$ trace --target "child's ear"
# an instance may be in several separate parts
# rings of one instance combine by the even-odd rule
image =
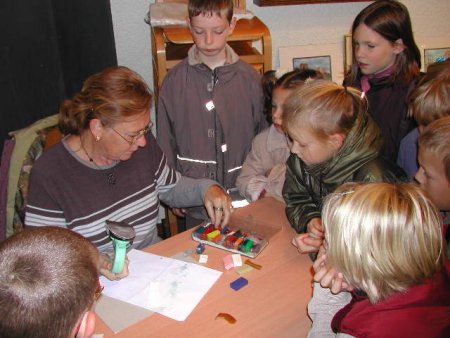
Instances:
[[[231,35],[235,28],[236,24],[237,21],[235,16],[233,16],[230,23],[229,27],[230,27],[228,34],[229,35]]]
[[[81,320],[81,324],[77,334],[76,335],[77,338],[91,338],[94,333],[95,328],[96,316],[94,312],[90,310],[84,314],[82,319]]]
[[[341,148],[345,140],[345,135],[341,133],[335,133],[330,136],[330,142],[334,148],[335,149],[337,150]]]
[[[403,52],[405,48],[405,46],[401,38],[398,38],[394,43],[394,52],[395,54],[399,54]]]

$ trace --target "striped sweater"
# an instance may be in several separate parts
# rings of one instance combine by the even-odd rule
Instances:
[[[25,219],[25,226],[38,226],[51,225],[69,228],[81,234],[92,241],[101,252],[113,251],[112,244],[105,230],[105,220],[125,221],[136,229],[136,236],[132,247],[140,249],[158,241],[156,226],[159,211],[160,199],[173,207],[197,206],[202,205],[204,192],[215,182],[208,180],[195,180],[180,177],[179,173],[167,166],[165,157],[153,136],[149,133],[146,146],[137,150],[129,160],[120,162],[109,168],[101,168],[91,167],[79,159],[66,145],[64,140],[45,152],[36,162],[31,172],[29,193]],[[115,179],[115,185],[108,178],[112,173]]]

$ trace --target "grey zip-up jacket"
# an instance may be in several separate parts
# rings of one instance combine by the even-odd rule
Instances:
[[[227,60],[224,65],[213,70],[198,61],[195,44],[189,51],[187,57],[168,72],[163,82],[159,95],[157,115],[157,139],[168,160],[168,164],[186,176],[194,178],[211,178],[227,188],[232,188],[249,151],[254,137],[268,125],[263,112],[263,94],[259,75],[250,65],[239,59],[238,55],[227,45]]]

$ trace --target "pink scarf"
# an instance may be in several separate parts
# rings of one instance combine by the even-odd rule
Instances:
[[[374,74],[364,75],[361,78],[361,88],[364,93],[368,92],[371,86],[369,80],[372,79],[377,78],[381,78],[389,76],[393,73],[394,69],[394,64],[383,71],[379,73]]]

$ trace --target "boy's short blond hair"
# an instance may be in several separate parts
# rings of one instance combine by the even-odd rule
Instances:
[[[371,303],[375,303],[412,286],[421,284],[443,267],[443,247],[441,229],[441,218],[438,211],[428,196],[417,186],[411,183],[347,183],[328,196],[322,212],[322,219],[325,230],[325,237],[328,243],[327,262],[341,272],[352,286],[366,293]]]
[[[427,74],[422,78],[417,87],[410,96],[409,107],[409,115],[413,117],[419,126],[426,126],[435,120],[450,115],[450,61],[444,61],[446,62],[435,63],[429,66],[428,69]]]
[[[446,176],[448,181],[450,182],[450,115],[434,121],[427,126],[424,130],[420,136],[419,141],[419,148],[424,149],[428,151],[439,155],[442,159]]]
[[[316,135],[318,139],[327,140],[332,134],[339,133],[346,135],[350,132],[358,117],[367,112],[367,100],[361,98],[361,92],[355,88],[342,86],[327,80],[316,79],[316,80],[306,83],[298,89],[291,93],[283,105],[283,126],[290,136],[294,134],[299,126],[307,128]]]
[[[194,17],[201,15],[205,15],[210,16],[214,14],[218,15],[221,18],[223,14],[230,24],[233,17],[233,0],[189,0],[188,5],[188,13],[190,21]]]

